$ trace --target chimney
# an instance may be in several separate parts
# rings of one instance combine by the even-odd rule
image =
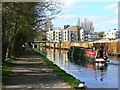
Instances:
[[[68,28],[70,25],[64,25],[64,29]]]

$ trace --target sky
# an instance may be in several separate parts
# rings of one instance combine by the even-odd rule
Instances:
[[[64,25],[68,24],[72,26],[77,25],[78,16],[80,18],[81,22],[83,22],[85,18],[86,18],[93,23],[94,28],[95,30],[93,31],[98,32],[102,32],[100,31],[108,32],[109,30],[113,30],[114,28],[118,29],[118,4],[119,0],[61,0],[61,1],[64,5],[61,6],[61,8],[62,12],[58,15],[57,16],[52,22],[54,27],[60,27]]]

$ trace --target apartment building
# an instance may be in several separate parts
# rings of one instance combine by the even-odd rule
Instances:
[[[65,30],[62,30],[62,42],[68,42],[69,38],[69,31],[68,33],[67,29],[63,29]]]
[[[54,30],[50,30],[47,32],[46,33],[48,43],[49,42],[61,42],[62,38],[62,33],[61,35],[62,31],[60,29],[56,29]]]
[[[48,37],[46,37],[48,42],[52,42],[53,40],[53,31],[50,30],[46,32],[46,36]]]
[[[60,30],[53,30],[53,34],[54,40],[53,38],[54,42],[61,42],[62,40],[62,31]]]
[[[93,37],[94,32],[94,28],[92,22],[88,21],[85,17],[85,21],[83,22],[82,23],[78,17],[78,21],[77,25],[73,26],[67,25],[65,25],[58,29],[50,30],[46,33],[47,35],[47,40],[50,42],[74,42],[87,41],[92,37]],[[91,35],[93,36],[90,36]]]
[[[68,35],[69,39],[68,37],[68,42],[77,42],[78,40],[79,35],[77,34],[79,34],[78,31],[78,26],[76,26],[78,25],[67,28]]]
[[[104,38],[109,39],[115,39],[119,38],[119,33],[117,29],[113,29],[113,30],[108,31],[110,32],[105,32],[104,37]]]

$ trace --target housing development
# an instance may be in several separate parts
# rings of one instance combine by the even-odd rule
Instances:
[[[51,29],[49,27],[49,31],[46,32],[47,40],[49,42],[69,42],[67,43],[74,42],[85,42],[98,40],[101,38],[93,31],[95,30],[94,27],[93,23],[87,19],[85,18],[83,22],[79,19],[81,18],[78,18],[78,20],[77,25],[73,26],[67,25],[65,25],[59,28]],[[103,36],[103,38],[108,39],[115,39],[119,38],[118,30],[114,29],[112,30],[109,31],[111,32],[105,32]]]

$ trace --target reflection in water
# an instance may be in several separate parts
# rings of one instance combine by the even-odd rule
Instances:
[[[74,63],[75,64],[76,64],[87,67],[88,68],[95,70],[95,78],[97,81],[99,77],[101,82],[102,80],[103,82],[105,72],[107,69],[107,65],[108,67],[107,63],[97,63],[89,61],[85,61],[85,60],[78,61],[77,58],[72,58],[74,57],[70,58],[69,61]],[[97,74],[99,71],[100,75],[100,76]],[[69,58],[69,56],[67,57]]]
[[[120,57],[110,56],[108,57],[112,60],[119,60],[120,62]]]
[[[52,49],[46,48],[47,56],[53,63],[57,64],[58,63],[62,65],[62,64],[66,66],[68,65],[68,59],[66,59],[67,57],[67,51],[59,50]]]
[[[108,66],[107,63],[97,63],[95,64],[96,68],[96,72],[95,70],[96,75],[95,76],[96,80],[99,78],[101,82],[102,81],[103,81],[106,73],[107,67]],[[100,76],[97,75],[98,72],[100,75]]]
[[[46,50],[46,54],[48,58],[62,69],[66,71],[68,73],[72,75],[78,79],[85,82],[89,89],[90,88],[117,88],[118,86],[118,64],[104,64],[106,63],[101,64],[88,62],[80,62],[80,61],[76,63],[77,62],[73,62],[76,60],[68,60],[67,51],[67,50],[50,49],[47,48]],[[113,61],[112,61],[113,63],[115,62]]]

